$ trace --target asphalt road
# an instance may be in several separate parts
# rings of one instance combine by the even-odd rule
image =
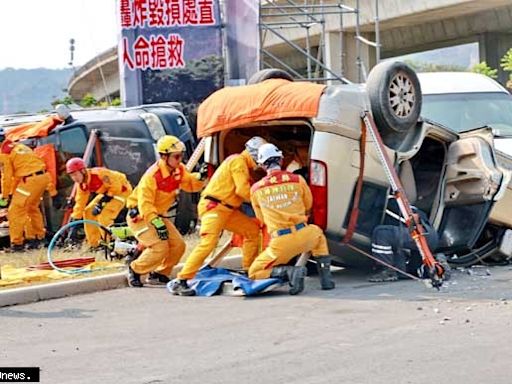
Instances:
[[[512,380],[512,367],[509,359],[512,354],[512,267],[494,267],[488,276],[485,268],[478,268],[473,276],[459,271],[440,293],[412,280],[383,284],[368,284],[363,276],[345,271],[336,271],[337,289],[329,292],[319,291],[317,278],[308,278],[306,292],[293,298],[285,292],[272,292],[257,298],[220,296],[209,298],[173,297],[162,288],[122,289],[0,309],[0,366],[40,366],[42,383],[286,383],[372,383],[478,383],[509,384]]]

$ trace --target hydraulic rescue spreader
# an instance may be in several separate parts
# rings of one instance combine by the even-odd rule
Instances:
[[[425,236],[425,230],[421,224],[419,216],[413,212],[400,180],[393,165],[393,163],[388,157],[384,143],[373,118],[368,111],[363,111],[361,117],[364,123],[362,129],[366,128],[371,136],[379,158],[383,166],[387,178],[390,184],[391,192],[397,203],[401,214],[405,219],[405,223],[412,238],[415,242],[423,260],[423,264],[431,281],[432,286],[438,289],[441,287],[444,275],[444,269],[434,257],[427,243]]]

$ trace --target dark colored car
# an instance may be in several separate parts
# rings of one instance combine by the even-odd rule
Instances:
[[[185,117],[176,103],[164,103],[125,108],[92,109],[71,111],[71,115],[65,123],[55,128],[45,137],[24,140],[25,144],[34,147],[52,143],[55,147],[57,171],[57,188],[60,194],[69,196],[73,182],[65,172],[65,163],[70,158],[83,156],[91,132],[96,129],[99,133],[99,138],[88,166],[102,166],[125,173],[134,188],[143,174],[158,157],[155,148],[156,140],[165,135],[174,135],[184,142],[187,148],[185,162],[195,147],[195,138]],[[195,206],[197,198],[189,194],[181,193],[178,204],[174,206],[177,226],[182,233],[186,233],[195,222],[196,216]],[[54,232],[60,227],[63,213],[52,208],[50,199],[46,196],[44,206],[49,229]],[[20,123],[21,119],[7,117],[0,121],[0,126],[8,127]],[[32,122],[42,119],[33,117]],[[26,120],[30,121],[29,117],[22,117]]]

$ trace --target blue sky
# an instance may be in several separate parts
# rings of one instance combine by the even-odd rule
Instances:
[[[115,45],[117,41],[117,25],[115,0],[0,0],[0,69],[7,67],[22,68],[66,68],[70,60],[69,43],[70,38],[75,38],[75,51],[74,66],[80,66],[98,54]]]

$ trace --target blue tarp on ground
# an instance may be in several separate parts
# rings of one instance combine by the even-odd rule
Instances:
[[[257,295],[264,292],[270,288],[270,287],[283,284],[282,279],[273,278],[258,280],[252,280],[236,272],[221,268],[217,268],[205,267],[198,272],[194,278],[187,283],[195,290],[197,296],[210,296],[221,293],[222,284],[226,282],[231,282],[235,290],[241,290],[245,296]]]

